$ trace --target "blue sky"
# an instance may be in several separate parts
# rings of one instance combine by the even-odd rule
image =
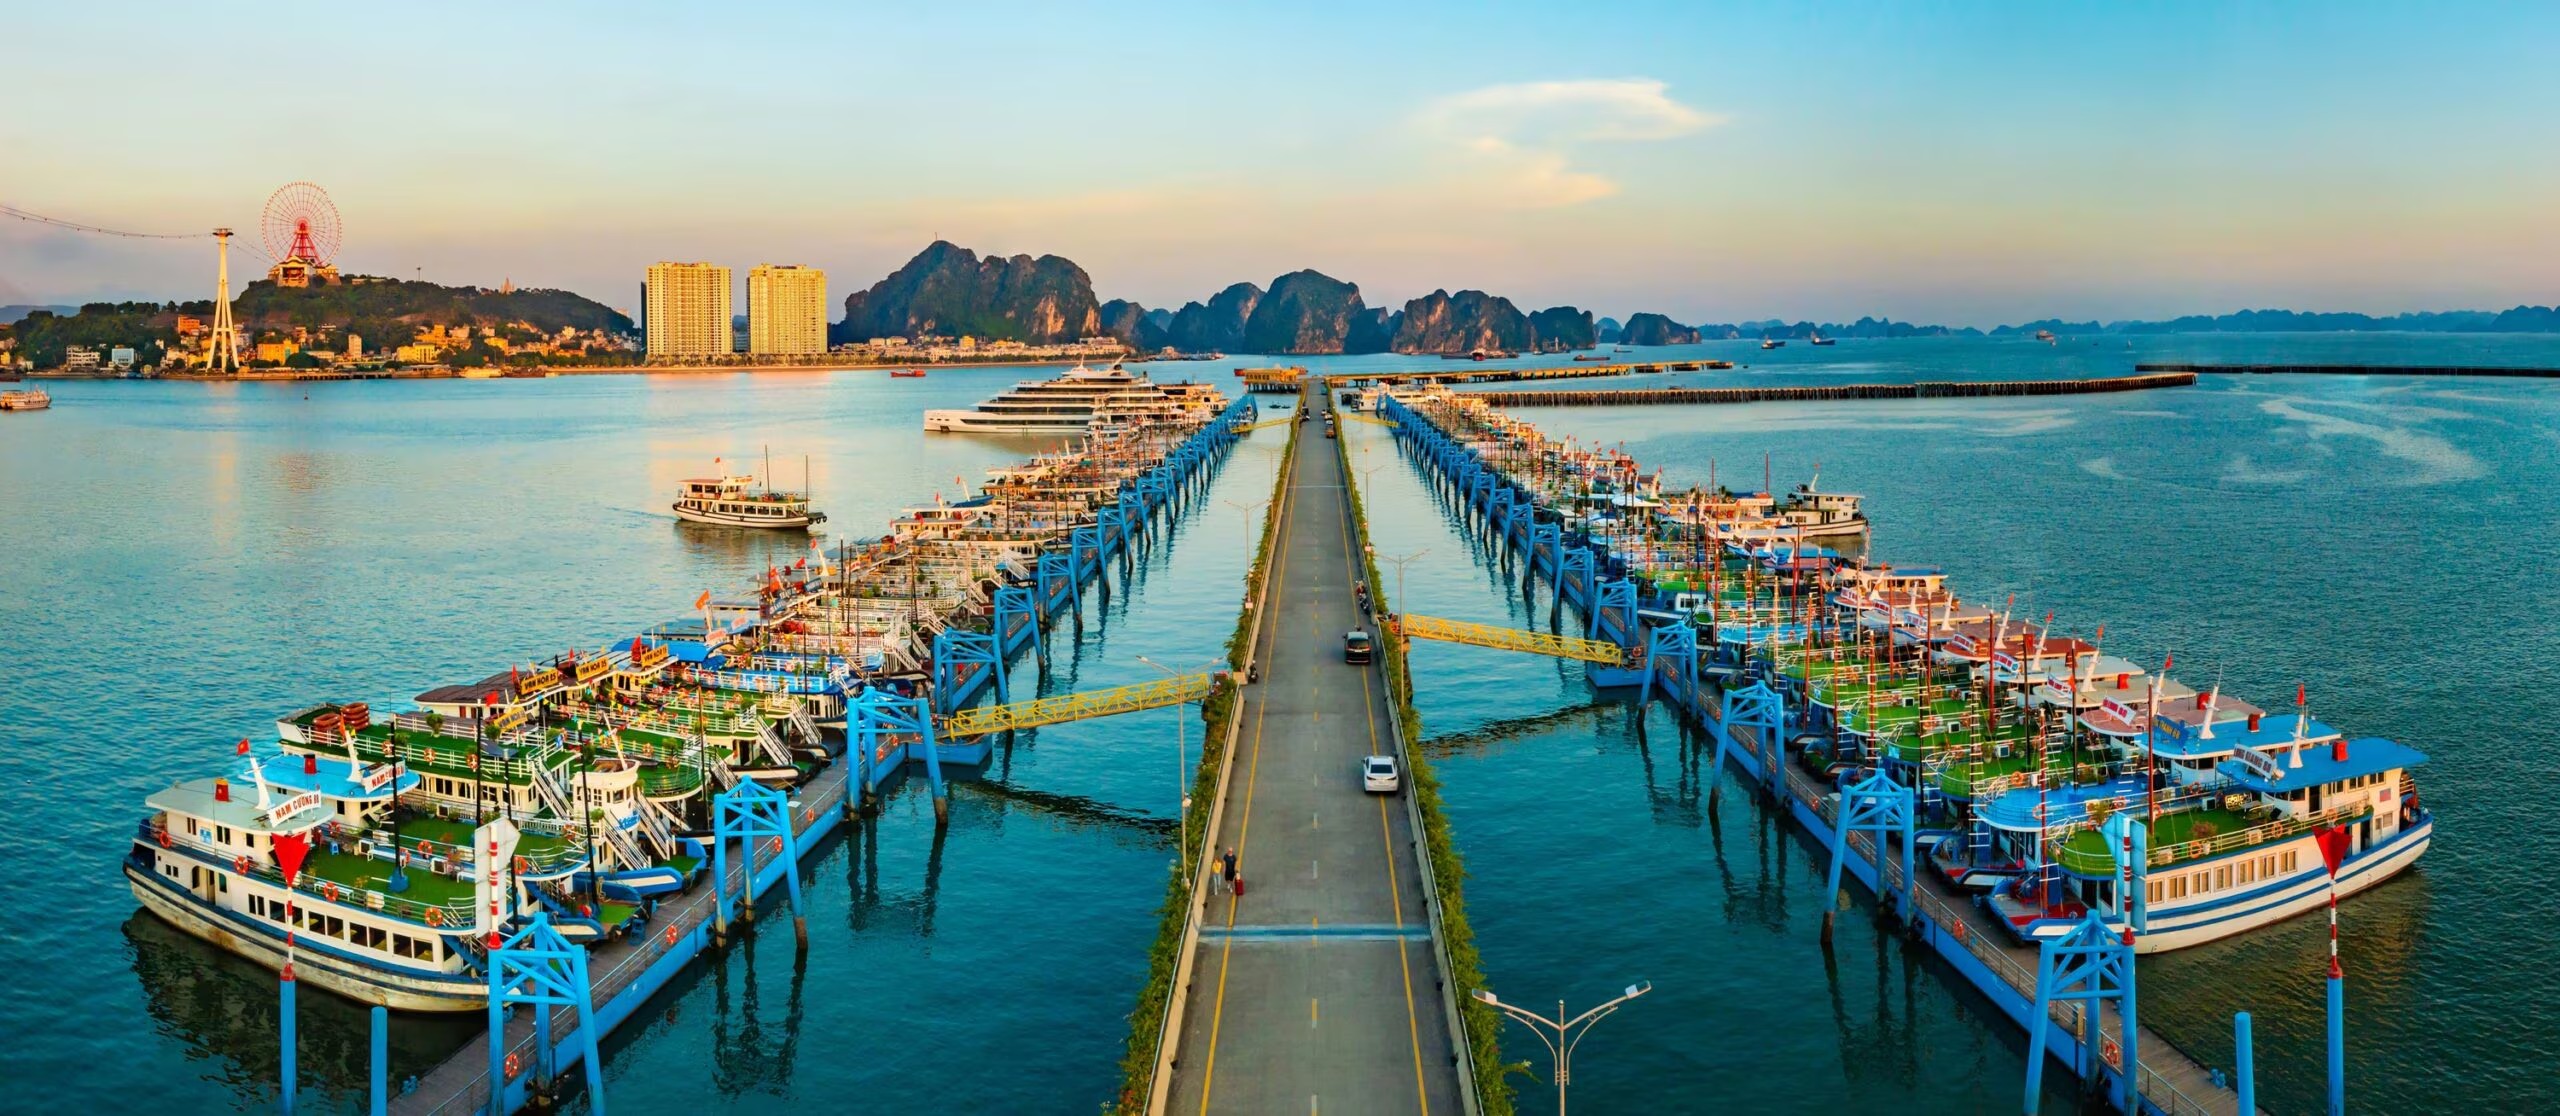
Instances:
[[[828,268],[836,295],[870,283],[937,235],[985,252],[1058,252],[1086,266],[1100,294],[1165,306],[1304,266],[1358,282],[1374,305],[1462,285],[1615,315],[1657,309],[1688,321],[1874,315],[1971,325],[2040,317],[2144,317],[2261,306],[2387,311],[2560,301],[2560,158],[2548,120],[2560,94],[2560,8],[2336,5],[1006,4],[224,5],[96,3],[17,12],[0,64],[16,97],[0,119],[0,203],[98,224],[151,230],[253,225],[267,193],[295,178],[323,183],[346,216],[346,268],[454,282],[563,286],[627,308],[648,261],[797,262]],[[0,302],[199,296],[210,288],[210,250],[193,242],[121,242],[0,221]]]

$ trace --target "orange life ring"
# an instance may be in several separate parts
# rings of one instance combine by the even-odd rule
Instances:
[[[338,885],[333,881],[328,881],[323,883],[322,891],[324,899],[334,902],[338,899],[339,893]]]
[[[510,1079],[518,1076],[522,1068],[520,1055],[513,1051],[506,1055],[503,1068],[505,1076]]]
[[[167,829],[163,828],[157,833],[157,842],[165,849],[174,847],[174,840],[171,834]]]
[[[531,867],[530,858],[520,855],[513,858],[513,871],[520,875],[528,873]]]
[[[244,855],[235,856],[233,865],[237,873],[245,875],[251,871],[251,859]]]
[[[432,856],[431,844],[429,840],[421,838],[417,843],[415,847],[416,852],[420,855],[427,856]]]
[[[412,858],[412,854],[406,850],[400,850],[397,855],[397,863],[399,867],[404,868],[409,866]]]
[[[444,917],[442,908],[436,907],[428,907],[426,912],[425,922],[432,927],[439,927],[443,925]]]
[[[664,939],[667,946],[671,947],[675,945],[680,935],[678,927],[671,924],[666,928]]]
[[[778,837],[768,838],[767,845],[768,854],[779,853],[782,849],[782,840]]]
[[[471,771],[476,772],[480,769],[481,764],[479,752],[475,751],[467,755],[468,767]]]

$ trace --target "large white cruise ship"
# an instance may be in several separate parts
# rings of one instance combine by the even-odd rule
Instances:
[[[1099,425],[1132,424],[1214,414],[1225,402],[1213,386],[1189,384],[1159,385],[1131,373],[1116,362],[1101,371],[1079,364],[1055,380],[1017,382],[1011,389],[972,408],[927,410],[923,421],[925,430],[1026,433],[1083,433]]]

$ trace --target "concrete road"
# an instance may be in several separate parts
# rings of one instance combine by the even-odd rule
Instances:
[[[1362,791],[1360,758],[1393,750],[1391,713],[1379,667],[1344,663],[1344,635],[1373,624],[1357,607],[1353,588],[1359,579],[1337,446],[1324,438],[1322,413],[1303,429],[1258,657],[1263,681],[1248,689],[1223,819],[1210,848],[1237,850],[1246,893],[1209,898],[1168,1100],[1171,1113],[1460,1113],[1459,1083],[1438,982],[1408,812],[1401,800]]]

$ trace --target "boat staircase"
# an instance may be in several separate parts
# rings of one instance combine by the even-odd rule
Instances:
[[[665,801],[643,798],[641,806],[644,827],[652,836],[653,843],[661,846],[664,855],[671,857],[681,850],[675,840],[675,831],[685,823]]]
[[[1615,642],[1420,615],[1403,615],[1392,621],[1397,631],[1406,637],[1544,655],[1612,666],[1636,666],[1636,652]]]
[[[794,705],[787,719],[807,747],[813,749],[823,749],[823,743],[818,725],[808,711],[809,707],[805,701]]]
[[[535,754],[531,781],[540,802],[570,829],[587,828],[600,833],[618,861],[628,868],[654,863],[628,831],[608,818],[604,824],[590,826],[587,812],[578,808],[571,793],[566,773],[570,757],[555,745]]]
[[[775,730],[771,722],[758,715],[749,714],[749,719],[753,722],[758,750],[776,766],[791,766],[792,758],[789,747]]]
[[[732,766],[726,748],[713,748],[704,734],[697,732],[688,737],[688,751],[696,758],[723,792],[734,789],[739,779]]]

